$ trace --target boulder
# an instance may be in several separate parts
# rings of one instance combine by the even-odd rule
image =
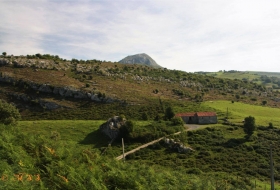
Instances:
[[[40,105],[48,110],[53,110],[61,107],[61,106],[53,102],[49,102],[44,100],[40,100],[39,103]]]
[[[60,95],[63,96],[64,96],[64,95],[66,91],[67,90],[63,88],[59,88],[58,90]]]
[[[95,94],[91,96],[91,99],[92,101],[101,102],[101,101],[96,94]]]
[[[52,93],[53,92],[50,86],[46,84],[44,84],[40,86],[38,90],[38,91],[46,93]]]
[[[120,132],[120,128],[125,124],[125,120],[122,120],[119,116],[115,116],[112,118],[108,119],[106,123],[102,124],[99,129],[100,131],[106,135],[112,140],[114,140],[118,136]]]
[[[87,96],[83,93],[81,91],[77,91],[75,95],[74,94],[74,98],[81,99],[85,99]]]

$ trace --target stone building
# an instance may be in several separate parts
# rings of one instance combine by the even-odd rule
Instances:
[[[185,123],[190,124],[216,124],[217,122],[217,116],[215,112],[189,112],[185,113],[179,113],[174,116],[181,117]]]

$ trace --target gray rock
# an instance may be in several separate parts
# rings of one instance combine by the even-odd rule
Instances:
[[[59,93],[61,96],[65,96],[64,95],[66,91],[64,88],[59,88],[58,91],[59,89]]]
[[[8,65],[8,61],[5,59],[0,59],[0,65]]]
[[[101,102],[101,101],[96,94],[95,94],[91,96],[91,99],[92,101]]]
[[[77,93],[73,96],[75,97],[73,98],[82,99],[86,98],[86,95],[80,91],[76,92]]]
[[[92,94],[91,93],[87,93],[87,97],[90,98],[91,98]]]
[[[52,93],[52,90],[49,85],[45,84],[44,84],[40,86],[38,90],[38,91],[48,93]]]
[[[25,102],[29,102],[30,100],[30,99],[26,94],[22,94],[24,95],[21,95],[21,99]]]
[[[115,101],[113,99],[109,98],[107,98],[106,103],[113,103]]]
[[[73,94],[76,93],[72,90],[68,89],[64,95],[66,97],[73,97]]]
[[[40,100],[39,103],[41,106],[49,110],[53,110],[61,107],[61,106],[53,102],[49,102],[42,100]]]
[[[54,87],[53,92],[53,94],[59,94],[59,88],[58,87]]]
[[[119,116],[115,116],[115,117],[108,119],[106,123],[102,124],[99,129],[100,131],[106,135],[112,140],[113,140],[119,135],[119,131],[121,127],[125,124],[125,120],[123,121],[122,122]]]

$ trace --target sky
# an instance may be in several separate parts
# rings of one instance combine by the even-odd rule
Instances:
[[[58,55],[62,58],[69,59],[73,58],[86,60],[95,59],[116,62],[129,55],[145,53],[152,57],[161,66],[170,69],[181,70],[189,72],[202,71],[215,72],[221,70],[257,71],[280,72],[280,0],[274,0],[172,0],[66,0],[0,0],[0,53],[5,52],[9,55],[31,55],[36,53]]]

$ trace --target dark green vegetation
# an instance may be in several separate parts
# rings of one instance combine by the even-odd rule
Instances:
[[[235,189],[253,189],[252,182],[256,179],[263,181],[269,181],[270,172],[269,155],[269,150],[270,144],[273,144],[273,151],[275,164],[274,166],[276,171],[275,176],[276,181],[280,181],[280,174],[278,173],[280,166],[280,157],[279,153],[280,149],[279,145],[280,141],[280,130],[266,127],[259,127],[257,131],[248,139],[244,138],[245,134],[242,127],[238,126],[224,126],[220,127],[209,127],[196,131],[190,131],[184,134],[172,137],[178,139],[192,147],[195,151],[185,154],[181,154],[171,149],[162,141],[157,144],[150,146],[146,150],[141,150],[133,154],[129,155],[127,159],[129,163],[141,163],[151,165],[160,165],[169,168],[185,168],[186,173],[201,176],[207,174],[210,176],[219,174],[227,179],[228,183],[235,187]],[[262,182],[258,182],[260,186]],[[265,189],[259,187],[257,189]]]
[[[15,107],[8,103],[0,99],[0,123],[2,123],[6,125],[12,124],[16,124],[16,121],[20,119],[21,117],[20,113],[19,112]]]
[[[187,176],[183,170],[176,171],[158,166],[151,167],[147,165],[123,163],[105,155],[101,157],[99,151],[95,149],[78,146],[70,140],[60,140],[56,139],[51,136],[35,135],[21,132],[18,128],[9,129],[4,126],[0,126],[0,171],[1,175],[0,184],[0,189],[54,189],[85,189],[89,190],[104,189],[142,189],[169,188],[184,189],[188,182],[192,183],[189,187],[203,186],[203,182],[195,176],[189,175]]]
[[[254,133],[255,129],[256,129],[255,118],[251,116],[247,117],[244,119],[244,132],[250,136]]]
[[[97,131],[98,127],[105,121],[20,121],[18,127],[1,126],[0,141],[1,173],[5,180],[0,180],[1,188],[8,189],[101,189],[154,189],[158,188],[181,189],[253,189],[256,178],[258,189],[264,189],[264,184],[268,184],[269,169],[268,148],[272,141],[276,146],[279,141],[279,129],[264,127],[259,127],[250,139],[245,140],[243,128],[238,126],[215,126],[196,131],[192,131],[173,137],[180,140],[193,148],[195,152],[184,154],[177,153],[161,142],[128,156],[126,162],[116,161],[115,157],[121,154],[121,141],[117,139],[111,147],[107,147],[108,139]],[[155,131],[159,132],[166,127],[175,130],[165,124],[152,125],[147,121],[135,122],[134,132],[138,135],[141,131],[151,137],[147,141],[153,140],[157,136],[151,136]],[[139,138],[131,137],[125,141],[125,150],[127,151],[141,144]],[[274,146],[275,167],[278,172],[279,162],[278,147]],[[279,181],[279,176],[276,171],[275,180]],[[41,180],[37,181],[39,175]]]

